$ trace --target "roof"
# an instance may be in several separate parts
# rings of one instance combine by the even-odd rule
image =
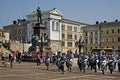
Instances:
[[[104,26],[111,27],[115,27],[120,26],[120,21],[115,22],[117,21],[111,22],[105,22],[107,21],[99,23],[98,24],[88,25],[84,27],[81,28],[85,28],[96,27],[102,26],[100,27],[106,27]]]
[[[87,25],[89,24],[79,22],[77,21],[70,20],[66,19],[62,19],[62,21],[68,22],[71,23],[75,23],[80,24]]]
[[[8,30],[0,29],[0,32],[10,32]]]

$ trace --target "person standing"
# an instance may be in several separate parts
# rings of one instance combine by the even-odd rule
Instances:
[[[10,66],[12,69],[14,57],[12,51],[11,52],[9,55]]]
[[[18,57],[17,55],[18,59],[18,63],[21,63],[21,54],[22,53],[18,52]]]
[[[37,57],[37,66],[41,64],[40,60],[41,58],[40,52],[38,50],[37,54],[36,59]]]
[[[120,72],[120,53],[119,53],[117,58],[118,62],[117,66],[118,64],[118,72]]]

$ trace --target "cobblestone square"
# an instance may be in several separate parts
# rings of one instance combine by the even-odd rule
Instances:
[[[85,71],[87,72],[85,73],[80,72],[77,66],[73,66],[72,72],[71,73],[66,70],[65,69],[65,73],[64,74],[60,74],[62,73],[58,71],[56,66],[55,65],[51,65],[49,70],[46,70],[46,66],[43,64],[39,65],[41,66],[36,66],[36,63],[22,62],[21,64],[15,63],[13,64],[13,68],[10,68],[9,65],[6,67],[2,67],[1,63],[0,66],[0,80],[120,80],[120,72],[119,74],[116,70],[113,74],[111,74],[108,72],[107,71],[105,75],[101,75],[103,74],[99,71],[96,73],[92,72],[94,71],[89,70]]]

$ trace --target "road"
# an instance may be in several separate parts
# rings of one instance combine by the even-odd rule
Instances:
[[[71,73],[67,71],[66,70],[64,74],[60,74],[62,73],[58,71],[55,65],[51,65],[49,70],[46,70],[46,68],[44,64],[39,65],[41,66],[36,66],[36,63],[24,62],[20,63],[22,64],[16,63],[13,64],[13,68],[10,68],[9,65],[6,67],[2,67],[1,62],[0,65],[0,80],[120,80],[120,72],[119,74],[116,70],[113,74],[111,74],[107,71],[105,75],[103,75],[102,76],[101,71],[99,71],[96,73],[93,72],[95,71],[87,70],[86,73],[80,72],[77,66],[73,66],[72,72]]]

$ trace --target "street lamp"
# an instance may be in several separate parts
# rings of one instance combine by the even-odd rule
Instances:
[[[100,49],[101,47],[101,23],[99,26],[99,31],[100,39],[99,37],[100,41],[99,39],[100,43]]]

